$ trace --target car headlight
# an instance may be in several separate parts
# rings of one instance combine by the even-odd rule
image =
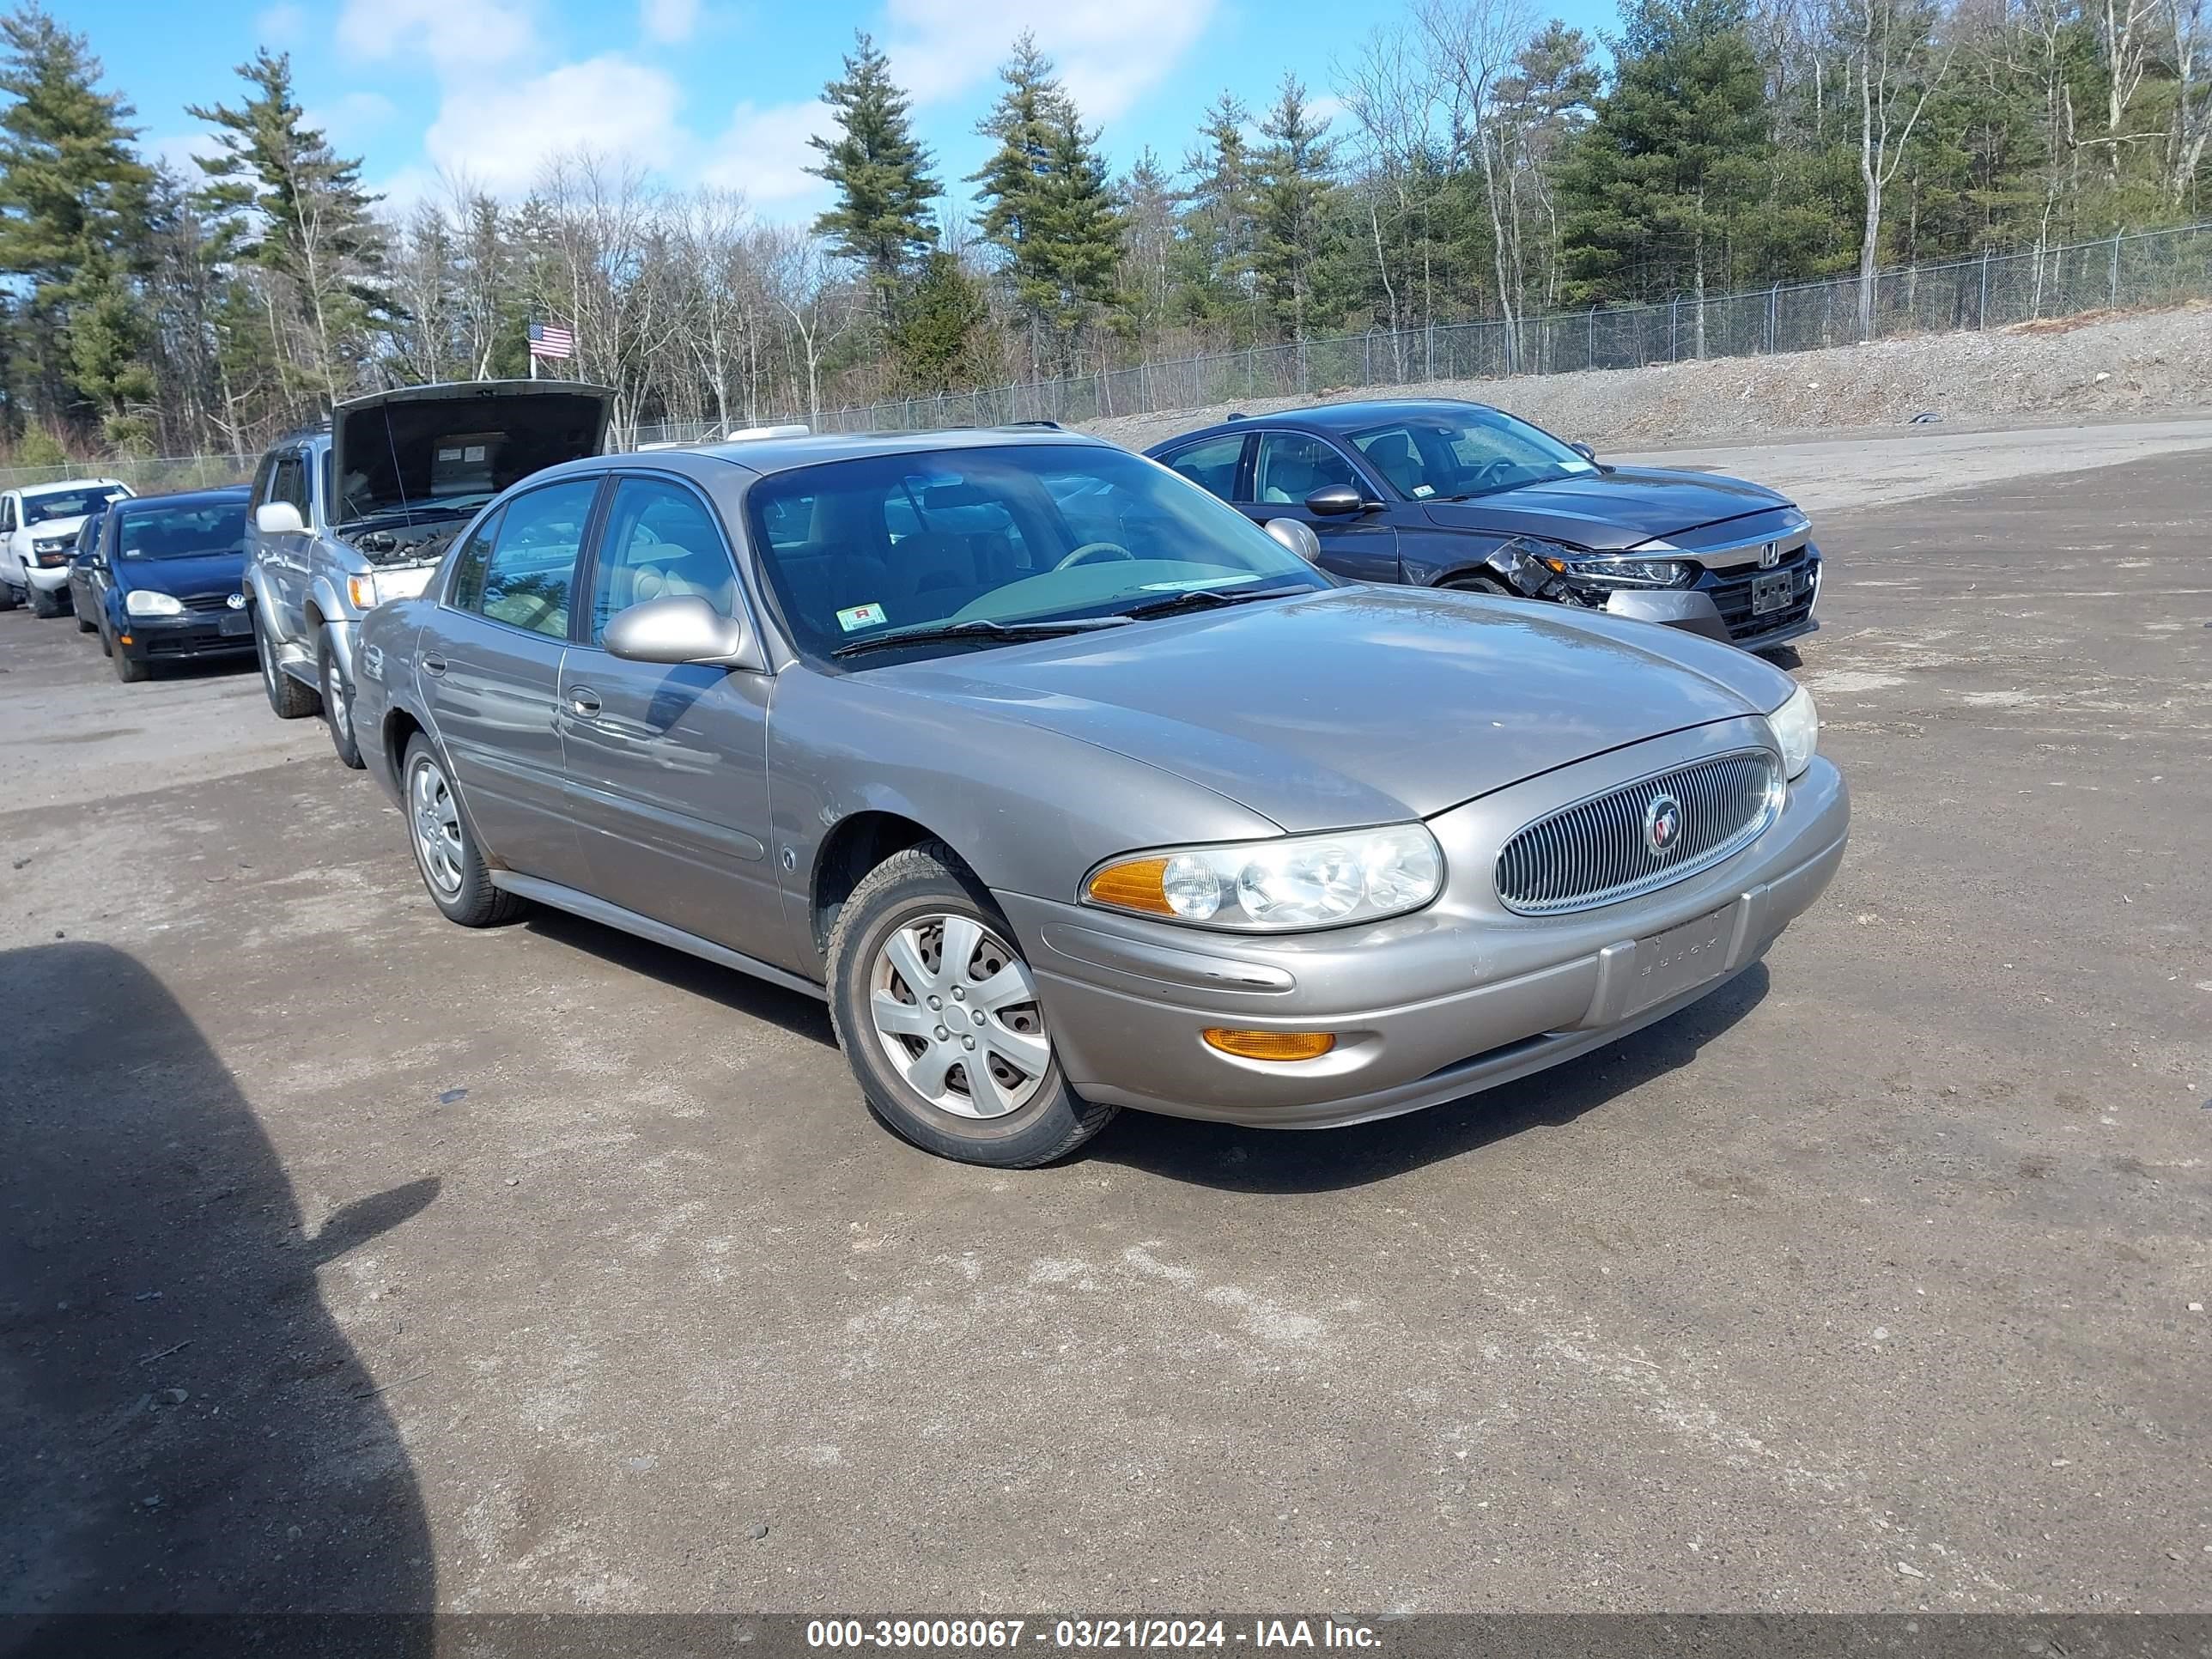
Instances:
[[[1767,720],[1784,761],[1785,775],[1792,780],[1804,773],[1816,752],[1819,722],[1814,698],[1808,690],[1801,685]]]
[[[1164,849],[1116,859],[1099,867],[1083,883],[1082,897],[1092,904],[1208,928],[1247,932],[1276,932],[1323,927],[1404,914],[1431,902],[1442,887],[1443,864],[1440,848],[1425,824],[1411,823],[1375,829],[1286,836],[1267,841]]]
[[[131,616],[145,617],[177,616],[183,614],[184,607],[179,599],[167,593],[133,589],[125,597],[125,609]]]
[[[1545,556],[1539,561],[1555,574],[1571,580],[1620,586],[1664,587],[1686,585],[1695,580],[1698,570],[1694,564],[1677,559],[1645,559],[1604,556],[1577,557]]]

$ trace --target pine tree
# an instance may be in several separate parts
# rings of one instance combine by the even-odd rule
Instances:
[[[930,171],[931,157],[912,135],[908,98],[891,80],[887,59],[865,32],[856,32],[856,51],[843,58],[843,78],[829,82],[823,93],[841,130],[836,139],[815,136],[808,141],[825,159],[810,172],[830,183],[838,192],[838,204],[817,217],[814,233],[830,238],[836,253],[861,264],[876,284],[887,315],[898,286],[912,267],[935,246],[938,229],[927,213],[928,204],[943,193]]]
[[[936,393],[973,384],[975,377],[975,356],[990,314],[983,291],[954,254],[941,250],[931,252],[900,297],[894,336],[896,350],[909,380],[917,391]]]
[[[998,140],[1000,148],[971,179],[986,205],[980,229],[1006,256],[1006,273],[1017,308],[1030,319],[1039,356],[1048,354],[1064,368],[1079,328],[1121,301],[1115,280],[1122,227],[1095,131],[1084,129],[1079,111],[1052,72],[1053,67],[1025,31],[1000,74],[1005,90],[978,131]]]
[[[153,384],[141,361],[149,331],[134,279],[144,267],[151,172],[135,155],[130,104],[96,88],[102,69],[83,38],[64,28],[34,3],[0,20],[7,55],[0,69],[0,89],[15,100],[0,117],[0,270],[28,279],[16,327],[38,374],[30,405],[56,416],[96,413],[111,422],[127,422],[130,406],[153,396]]]
[[[1183,167],[1193,180],[1185,193],[1185,240],[1180,252],[1179,304],[1185,315],[1196,323],[1230,323],[1235,337],[1248,343],[1255,335],[1254,264],[1257,212],[1253,160],[1244,137],[1251,112],[1236,96],[1225,91],[1205,113],[1199,146],[1188,155]]]
[[[240,106],[190,107],[188,113],[215,126],[222,155],[198,162],[208,178],[201,202],[224,223],[228,253],[266,272],[276,289],[266,296],[274,345],[305,382],[335,401],[367,354],[369,330],[386,309],[380,283],[386,253],[384,234],[371,213],[375,201],[359,185],[360,161],[338,157],[320,131],[307,128],[293,90],[289,56],[262,52],[237,70],[250,94]]]
[[[1332,189],[1333,143],[1327,137],[1328,120],[1315,120],[1303,83],[1286,73],[1276,100],[1260,128],[1268,143],[1258,158],[1256,198],[1258,234],[1255,264],[1261,294],[1291,339],[1304,338],[1314,318],[1314,301],[1325,234],[1324,207]]]

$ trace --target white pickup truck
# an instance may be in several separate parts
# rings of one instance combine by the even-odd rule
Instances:
[[[613,395],[604,387],[547,380],[432,384],[387,391],[337,404],[328,422],[280,438],[257,466],[249,504],[245,586],[255,615],[254,639],[268,701],[279,718],[295,719],[322,710],[340,760],[355,768],[362,764],[349,720],[359,620],[379,603],[421,593],[451,544],[489,500],[513,483],[545,467],[601,452]]]
[[[60,617],[70,609],[70,563],[83,520],[113,501],[132,495],[131,487],[112,478],[80,478],[0,491],[0,611],[27,604],[41,617]]]

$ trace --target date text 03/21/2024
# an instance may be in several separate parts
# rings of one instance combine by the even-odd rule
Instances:
[[[1182,1650],[1228,1648],[1375,1650],[1382,1642],[1371,1626],[1331,1619],[1267,1618],[1245,1622],[1203,1619],[953,1619],[884,1620],[836,1619],[809,1620],[805,1633],[808,1648],[821,1650],[1016,1650],[1027,1643],[1048,1643],[1055,1649],[1088,1650]]]

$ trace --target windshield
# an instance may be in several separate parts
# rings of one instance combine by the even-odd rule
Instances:
[[[120,485],[103,484],[36,495],[26,495],[23,499],[23,519],[26,525],[34,525],[57,520],[78,518],[130,493]]]
[[[1530,424],[1494,410],[1471,407],[1464,410],[1413,416],[1352,434],[1352,440],[1372,466],[1402,498],[1414,500],[1461,499],[1532,483],[1595,472],[1595,465],[1564,443]]]
[[[1013,624],[1125,614],[1182,593],[1213,589],[1315,590],[1334,584],[1232,508],[1146,460],[1106,447],[1034,444],[898,454],[827,464],[769,477],[753,485],[747,498],[755,544],[782,614],[801,648],[821,655],[892,630],[979,622]]]
[[[126,560],[174,558],[243,552],[246,516],[244,501],[225,501],[188,507],[134,509],[120,514],[117,528],[117,556]]]

